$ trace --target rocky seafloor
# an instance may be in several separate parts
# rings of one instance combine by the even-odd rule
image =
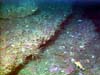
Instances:
[[[22,17],[26,17],[24,16],[29,15],[33,13],[37,10],[37,6],[35,2],[35,0],[26,0],[28,1],[24,0],[1,0],[0,3],[0,18],[5,18],[3,19],[9,18]]]
[[[71,23],[65,26],[60,35],[52,44],[42,49],[43,51],[43,53],[41,55],[41,59],[36,61],[32,60],[31,62],[24,66],[22,70],[19,71],[18,75],[99,75],[100,73],[100,57],[99,53],[100,47],[100,38],[99,34],[95,32],[95,27],[91,20],[84,18],[79,17],[75,17],[71,22]]]
[[[82,13],[73,13],[71,3],[70,5],[63,3],[54,3],[52,4],[47,2],[46,4],[37,4],[37,9],[34,13],[27,16],[21,17],[6,18],[2,16],[0,16],[5,18],[0,18],[0,75],[100,75],[100,33],[95,31],[96,29],[94,22],[90,19],[82,16]],[[4,15],[7,17],[9,16]],[[3,10],[6,11],[8,10]],[[4,14],[6,13],[1,13]]]
[[[0,75],[4,75],[8,74],[14,70],[17,67],[21,64],[26,63],[27,61],[26,59],[32,55],[32,58],[39,58],[39,56],[38,56],[40,52],[39,48],[41,47],[41,44],[45,44],[47,40],[48,40],[53,36],[55,35],[56,29],[57,31],[60,27],[61,22],[64,21],[65,18],[72,12],[71,5],[66,5],[60,4],[60,7],[56,6],[53,3],[52,7],[51,5],[47,5],[42,7],[38,7],[38,10],[36,10],[35,14],[32,14],[28,16],[19,18],[5,18],[7,19],[1,18],[0,21]],[[4,14],[6,14],[5,13],[1,13]],[[67,8],[64,7],[66,6]],[[58,11],[61,10],[63,11]],[[6,12],[6,10],[4,11]]]

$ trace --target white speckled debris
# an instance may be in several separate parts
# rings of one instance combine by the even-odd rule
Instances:
[[[46,41],[50,39],[50,37],[54,35],[56,30],[60,28],[59,27],[61,23],[71,12],[71,6],[69,5],[63,5],[63,3],[60,7],[52,6],[52,5],[42,9],[43,8],[39,8],[35,14],[22,18],[15,18],[7,20],[1,19],[0,22],[1,35],[0,36],[0,75],[5,75],[9,73],[13,70],[19,65],[23,63],[24,63],[26,57],[31,55],[35,56],[39,54],[39,48],[41,44],[45,44],[46,42]]]
[[[63,30],[59,37],[54,41],[53,40],[53,44],[45,48],[42,59],[38,62],[36,61],[32,61],[26,65],[25,66],[18,74],[19,75],[29,75],[30,72],[30,75],[99,75],[100,72],[98,71],[100,70],[99,67],[98,63],[100,63],[100,61],[99,61],[92,56],[93,55],[94,55],[98,58],[99,58],[100,42],[96,39],[97,40],[93,40],[98,37],[98,35],[95,31],[95,27],[92,21],[88,19],[79,17],[76,17],[72,19],[71,23],[65,26],[65,30]],[[95,52],[99,51],[98,52],[98,53]],[[99,62],[96,62],[97,61]]]

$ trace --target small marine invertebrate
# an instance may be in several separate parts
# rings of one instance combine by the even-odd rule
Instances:
[[[74,64],[78,67],[83,70],[85,70],[85,69],[82,64],[78,61],[75,61]]]

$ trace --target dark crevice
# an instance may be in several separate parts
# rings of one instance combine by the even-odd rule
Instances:
[[[85,13],[84,13],[88,18],[92,20],[96,27],[96,32],[99,32],[100,34],[100,6],[96,5],[90,8],[88,7],[84,9]]]
[[[54,45],[54,43],[57,39],[67,26],[69,24],[73,17],[72,13],[71,15],[66,18],[66,20],[65,20],[61,23],[59,28],[55,31],[54,36],[51,36],[50,40],[46,41],[46,43],[45,44],[41,44],[40,46],[41,52],[44,52],[49,45],[50,47],[53,43]]]
[[[66,26],[69,24],[73,17],[72,13],[70,16],[65,19],[67,20],[65,20],[60,24],[60,28],[59,29],[55,31],[55,35],[50,38],[50,40],[46,41],[46,44],[41,44],[39,48],[41,49],[41,52],[45,52],[43,50],[54,43],[54,42],[59,36]],[[25,65],[27,65],[30,61],[34,60],[34,61],[38,60],[37,61],[41,59],[41,56],[39,55],[34,56],[34,57],[33,59],[33,55],[31,55],[27,57],[26,58],[23,64],[21,64],[17,67],[10,73],[7,75],[18,75],[19,71],[25,67]]]
[[[35,61],[40,61],[41,57],[36,55],[36,56],[33,57],[31,54],[30,56],[26,57],[24,63],[19,65],[19,66],[14,69],[11,73],[7,74],[8,75],[18,75],[19,71],[25,67],[25,65],[27,65],[30,61],[34,60]]]
[[[100,4],[89,4],[91,5],[85,4],[87,5],[83,4],[84,5],[79,4],[75,4],[73,7],[73,11],[80,14],[80,13],[84,15],[82,17],[88,18],[88,19],[92,20],[92,21],[94,24],[96,28],[96,30],[95,31],[100,33],[100,21],[99,23],[100,19]]]

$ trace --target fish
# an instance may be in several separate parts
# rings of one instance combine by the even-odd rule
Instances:
[[[83,70],[85,70],[85,69],[81,63],[82,62],[76,61],[73,63],[78,67]]]

